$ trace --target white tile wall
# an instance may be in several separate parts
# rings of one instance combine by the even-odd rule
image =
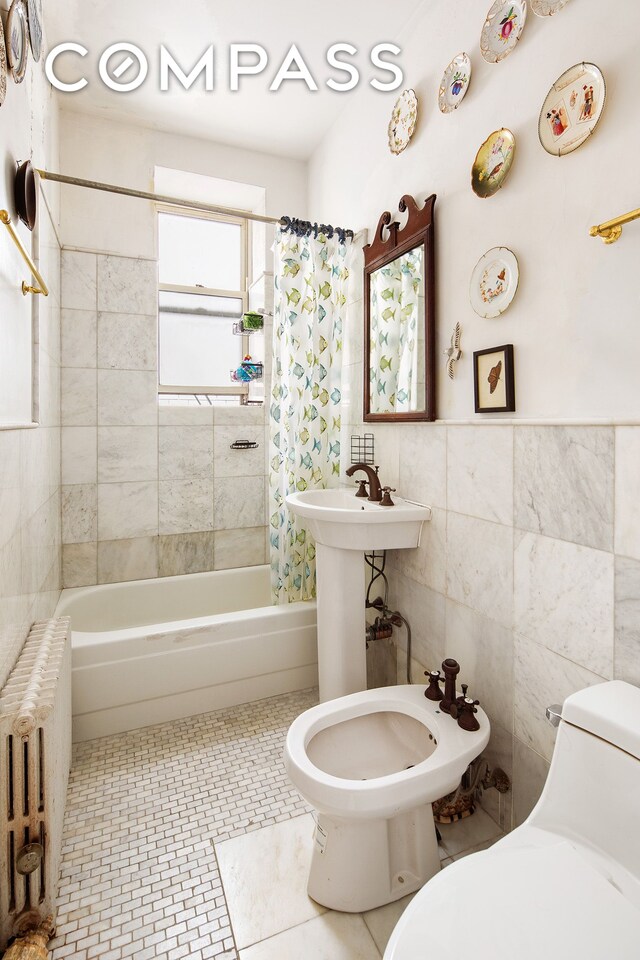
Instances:
[[[0,687],[2,687],[18,656],[33,621],[50,617],[56,607],[61,581],[60,454],[60,265],[58,244],[46,206],[42,203],[36,244],[40,260],[40,268],[51,292],[48,298],[38,298],[34,336],[37,381],[34,399],[40,427],[15,430],[0,430]],[[11,349],[10,337],[4,336],[3,349]],[[24,303],[35,306],[37,298],[28,298]],[[29,125],[29,109],[27,104],[24,121]],[[30,88],[37,99],[37,90]]]
[[[424,669],[438,666],[445,655],[461,660],[461,680],[467,681],[488,712],[494,729],[486,758],[513,775],[514,791],[504,797],[485,792],[482,802],[503,827],[523,821],[539,795],[555,738],[543,715],[546,704],[561,701],[574,690],[614,676],[640,685],[640,512],[637,508],[637,486],[640,473],[640,426],[485,424],[479,418],[477,424],[364,425],[357,419],[349,432],[374,431],[382,481],[400,472],[399,495],[434,505],[433,519],[417,551],[399,551],[389,557],[391,576],[390,604],[408,616],[414,632],[412,679],[419,680]],[[404,631],[397,630],[398,680],[404,682],[406,640]]]
[[[265,562],[266,462],[265,407],[246,408],[157,406],[157,265],[148,260],[66,250],[63,255],[65,304],[62,342],[63,394],[64,572],[64,585],[70,587],[95,582],[170,575]],[[231,451],[230,444],[237,439],[259,442],[256,451]]]

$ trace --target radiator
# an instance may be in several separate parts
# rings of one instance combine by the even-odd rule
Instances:
[[[16,664],[0,696],[0,953],[14,934],[54,913],[62,846],[63,820],[71,756],[71,651],[69,618],[59,618],[34,623]]]

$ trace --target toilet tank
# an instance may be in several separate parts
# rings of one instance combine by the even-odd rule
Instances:
[[[565,701],[550,770],[541,798],[529,818],[528,823],[576,840],[614,859],[640,880],[640,831],[637,826],[640,807],[640,688],[620,681],[610,681],[573,694]]]

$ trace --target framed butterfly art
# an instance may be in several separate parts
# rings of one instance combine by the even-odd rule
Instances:
[[[510,344],[474,352],[473,356],[475,413],[515,412],[514,357],[514,346]]]

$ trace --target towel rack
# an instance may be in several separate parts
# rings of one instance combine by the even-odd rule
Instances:
[[[640,218],[640,208],[596,226],[593,226],[590,230],[590,236],[595,237],[600,236],[605,244],[611,244],[617,241],[621,237],[623,225]]]
[[[9,214],[7,210],[0,210],[0,220],[6,227],[11,237],[28,267],[38,286],[29,285],[26,281],[22,281],[22,292],[25,297],[29,293],[37,295],[49,296],[49,291],[47,285],[32,260],[14,228]]]

